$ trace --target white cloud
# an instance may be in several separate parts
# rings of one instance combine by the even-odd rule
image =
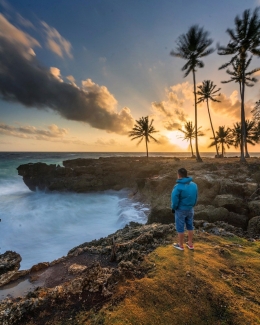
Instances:
[[[42,21],[41,24],[42,22],[47,39],[47,45],[49,49],[59,56],[63,58],[65,53],[69,58],[73,58],[73,56],[71,52],[72,48],[71,43],[61,36],[59,32],[54,28],[49,26],[46,22]]]
[[[35,29],[33,24],[28,20],[23,17],[18,13],[17,14],[16,13],[19,24],[27,28],[30,28]]]

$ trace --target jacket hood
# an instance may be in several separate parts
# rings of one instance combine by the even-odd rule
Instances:
[[[176,182],[181,184],[185,184],[191,182],[192,181],[192,177],[187,177],[178,179],[177,180]]]

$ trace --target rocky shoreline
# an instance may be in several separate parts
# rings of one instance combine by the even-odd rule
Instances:
[[[81,159],[65,161],[63,167],[38,163],[18,166],[18,173],[22,176],[25,183],[31,190],[84,192],[126,188],[130,189],[132,199],[150,204],[151,209],[146,226],[132,223],[108,237],[83,244],[70,250],[68,255],[50,263],[40,263],[29,270],[19,271],[20,258],[13,251],[0,258],[0,285],[2,286],[18,279],[27,279],[31,282],[41,283],[41,286],[23,297],[15,298],[8,297],[0,302],[0,321],[4,324],[28,324],[39,313],[47,309],[57,313],[57,305],[66,315],[66,306],[75,309],[84,307],[89,310],[109,300],[113,300],[113,293],[117,284],[127,278],[142,278],[154,265],[142,265],[145,256],[161,245],[170,245],[175,235],[170,203],[170,193],[175,182],[177,168],[186,167],[199,187],[199,202],[195,209],[195,225],[197,234],[208,232],[220,236],[241,236],[253,241],[260,238],[260,199],[259,195],[260,169],[260,160],[252,157],[245,166],[238,163],[238,159],[205,159],[205,163],[196,163],[193,159],[147,158],[121,158]]]
[[[168,223],[173,222],[170,206],[170,194],[175,182],[177,169],[183,166],[187,168],[190,174],[198,185],[199,191],[198,203],[195,209],[195,219],[211,222],[222,221],[249,231],[251,236],[254,236],[254,229],[259,222],[252,218],[260,216],[260,162],[258,158],[250,158],[247,164],[239,164],[239,158],[220,159],[216,160],[208,158],[202,163],[196,163],[194,159],[164,158],[154,158],[134,157],[130,158],[119,157],[115,158],[85,159],[68,160],[63,162],[64,167],[39,163],[22,165],[18,167],[18,174],[22,176],[25,184],[33,191],[37,190],[50,191],[70,191],[79,193],[84,192],[102,191],[110,189],[117,190],[126,188],[130,189],[132,199],[150,204],[151,209],[148,219],[148,224],[153,222]]]

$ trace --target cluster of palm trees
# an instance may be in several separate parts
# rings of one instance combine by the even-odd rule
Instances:
[[[226,148],[230,148],[232,146],[241,150],[241,122],[237,122],[233,124],[233,128],[223,126],[219,126],[219,128],[215,133],[214,131],[214,136],[209,139],[214,140],[210,143],[209,147],[215,146],[217,154],[216,157],[223,158]],[[260,142],[260,122],[246,120],[245,123],[246,132],[245,143],[245,157],[248,158],[250,157],[249,152],[248,154],[247,144],[255,145],[255,144]],[[184,125],[184,129],[179,129],[183,134],[182,139],[189,141],[191,151],[191,155],[193,158],[197,156],[194,155],[192,144],[192,140],[195,139],[195,128],[191,121],[186,121]],[[202,136],[206,135],[200,130],[199,126],[197,134],[198,136]],[[221,153],[218,152],[221,150]]]
[[[213,40],[209,38],[209,33],[197,25],[191,26],[186,34],[181,34],[177,40],[177,46],[176,50],[171,51],[170,55],[187,60],[182,69],[185,78],[192,72],[193,80],[194,106],[195,108],[195,124],[193,128],[192,122],[186,122],[185,126],[185,130],[181,130],[190,142],[191,150],[193,156],[192,139],[195,138],[196,161],[202,162],[199,151],[198,144],[198,136],[203,135],[198,126],[197,120],[198,116],[197,111],[197,103],[206,102],[213,136],[213,141],[209,146],[215,146],[216,150],[216,157],[223,157],[224,153],[225,145],[228,147],[232,145],[240,148],[240,162],[246,162],[245,158],[249,156],[247,149],[247,143],[254,144],[259,141],[259,134],[260,126],[256,119],[253,121],[246,121],[244,105],[245,101],[245,86],[252,87],[257,79],[251,76],[260,69],[260,67],[249,72],[248,69],[254,55],[260,57],[260,25],[259,8],[256,8],[252,13],[249,9],[244,11],[242,17],[236,16],[234,29],[226,29],[230,39],[226,46],[222,46],[218,45],[218,55],[232,55],[231,59],[226,63],[222,65],[219,69],[223,69],[232,66],[233,70],[227,69],[226,73],[230,75],[230,79],[222,83],[234,82],[238,83],[241,102],[240,114],[241,118],[240,122],[236,123],[232,129],[221,126],[215,133],[209,109],[209,100],[214,101],[218,101],[217,97],[219,94],[220,89],[209,80],[202,81],[202,85],[196,86],[196,74],[197,68],[203,68],[204,64],[202,58],[214,52],[215,49],[211,47]],[[141,139],[145,138],[148,157],[148,143],[150,139],[157,141],[150,134],[156,132],[152,125],[153,120],[149,123],[148,117],[142,118],[135,122],[137,123],[129,134],[132,139]],[[260,100],[253,111],[253,117],[260,116]],[[191,132],[192,138],[188,136],[186,132]],[[219,154],[219,146],[221,146],[221,154]]]

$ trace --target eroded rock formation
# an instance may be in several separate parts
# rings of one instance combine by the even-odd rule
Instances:
[[[64,167],[39,163],[22,165],[18,167],[18,173],[22,176],[25,183],[31,190],[66,191],[82,192],[99,191],[111,189],[118,190],[125,188],[131,189],[133,199],[149,203],[151,207],[148,223],[156,222],[169,223],[174,220],[170,208],[170,194],[175,183],[177,169],[182,166],[186,167],[198,185],[199,191],[198,205],[195,209],[195,218],[206,220],[210,222],[224,221],[241,228],[246,229],[251,218],[260,215],[259,178],[260,169],[259,158],[251,159],[248,165],[241,165],[233,159],[212,162],[212,159],[205,159],[205,163],[197,164],[191,159],[182,160],[166,158],[151,158],[147,159],[143,157],[119,157],[115,158],[85,159],[68,160],[63,162]]]

